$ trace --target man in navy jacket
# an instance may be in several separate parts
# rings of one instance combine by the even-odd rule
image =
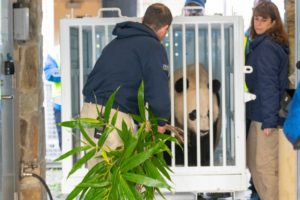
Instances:
[[[116,95],[113,107],[113,113],[117,108],[119,111],[117,124],[121,125],[123,119],[131,128],[132,120],[128,114],[138,114],[137,92],[142,80],[144,83],[144,90],[145,100],[156,117],[160,118],[169,119],[170,114],[169,77],[169,70],[167,53],[161,42],[167,33],[172,20],[172,15],[169,9],[164,4],[156,3],[148,7],[141,23],[135,22],[123,22],[116,25],[112,34],[117,36],[103,50],[92,71],[89,75],[83,90],[85,101],[80,117],[97,117],[96,104],[104,105],[112,93],[119,87],[120,88]],[[117,133],[111,133],[108,138],[106,145],[113,149],[122,145],[122,143]],[[158,131],[162,133],[165,132],[165,121],[162,120],[158,122]]]

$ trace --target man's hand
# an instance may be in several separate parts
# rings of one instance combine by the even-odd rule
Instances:
[[[157,128],[159,133],[164,133],[166,130],[165,126],[158,126],[158,128]]]

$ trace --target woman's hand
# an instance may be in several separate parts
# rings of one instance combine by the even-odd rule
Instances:
[[[268,136],[273,132],[274,128],[266,128],[263,130],[265,135]]]

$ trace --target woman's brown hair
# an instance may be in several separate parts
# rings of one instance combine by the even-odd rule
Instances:
[[[251,24],[250,39],[254,39],[257,35],[254,29],[254,18],[255,16],[259,16],[265,18],[265,19],[270,18],[272,22],[275,21],[275,23],[270,29],[266,31],[266,34],[270,35],[274,41],[279,43],[282,44],[288,44],[288,37],[286,32],[284,29],[283,23],[281,19],[279,11],[276,5],[272,2],[264,2],[260,3],[255,7],[253,11],[253,15],[251,20]]]

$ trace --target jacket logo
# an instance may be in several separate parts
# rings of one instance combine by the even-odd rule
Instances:
[[[163,71],[167,72],[167,73],[169,77],[169,66],[165,64],[163,64],[162,69]]]

